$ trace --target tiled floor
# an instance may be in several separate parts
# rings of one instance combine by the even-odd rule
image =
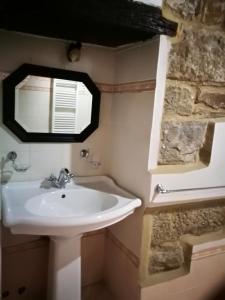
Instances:
[[[108,290],[104,283],[98,283],[82,288],[82,300],[117,300]]]

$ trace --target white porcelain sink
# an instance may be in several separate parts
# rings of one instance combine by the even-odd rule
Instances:
[[[59,189],[53,188],[47,189],[41,187],[41,181],[10,183],[4,186],[2,190],[3,208],[3,224],[10,229],[12,233],[17,234],[46,235],[50,236],[51,242],[49,276],[49,286],[48,299],[55,300],[80,300],[80,238],[82,233],[106,227],[120,221],[135,211],[133,210],[141,205],[141,200],[133,196],[116,185],[113,180],[105,176],[94,176],[92,177],[79,178],[76,184],[72,183],[67,185],[66,189]]]
[[[40,188],[41,181],[15,183],[11,183],[3,187],[3,222],[5,226],[10,228],[12,233],[19,234],[45,235],[64,236],[72,236],[105,227],[121,220],[133,212],[135,208],[141,205],[141,201],[118,187],[114,183],[111,179],[103,176],[99,177],[90,177],[82,178],[78,184],[69,184],[66,189],[57,189],[53,188],[49,189],[44,188]],[[96,185],[102,183],[102,189],[105,188],[105,191],[98,190],[93,190],[96,181]],[[82,187],[82,183],[87,186],[89,182],[92,188]],[[107,186],[111,193],[107,193]]]
[[[56,223],[58,218],[63,218],[65,223],[66,223],[68,217],[75,217],[78,222],[78,216],[79,218],[83,217],[82,222],[90,222],[91,215],[96,217],[96,214],[100,213],[106,210],[115,209],[116,204],[118,206],[119,201],[118,197],[104,193],[92,190],[84,189],[72,190],[60,191],[56,191],[33,197],[26,202],[25,208],[30,212],[38,216],[56,218]]]

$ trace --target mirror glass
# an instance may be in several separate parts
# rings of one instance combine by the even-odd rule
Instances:
[[[32,75],[28,75],[20,82],[15,87],[15,119],[27,132],[36,133],[49,133],[72,134],[80,134],[91,122],[91,117],[93,97],[85,84],[79,81],[37,76]]]
[[[57,142],[70,143],[80,143],[86,140],[99,126],[99,120],[101,93],[98,88],[87,73],[29,64],[23,64],[3,80],[3,122],[22,142],[40,142],[53,143]]]

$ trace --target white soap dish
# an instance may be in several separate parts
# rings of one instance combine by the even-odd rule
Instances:
[[[20,172],[26,172],[30,167],[30,165],[26,165],[22,163],[17,163],[13,162],[12,165],[15,171]]]

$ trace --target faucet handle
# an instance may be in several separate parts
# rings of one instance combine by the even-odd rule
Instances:
[[[61,174],[65,173],[63,174],[68,174],[69,172],[70,171],[66,168],[61,168],[59,173]]]
[[[71,178],[73,178],[77,176],[73,173],[71,172],[67,175]]]
[[[70,179],[76,176],[74,173],[70,172],[67,168],[63,168],[62,170],[65,174],[66,172],[66,174]]]
[[[49,182],[53,182],[57,180],[56,176],[53,174],[52,174],[47,178],[45,179]]]

